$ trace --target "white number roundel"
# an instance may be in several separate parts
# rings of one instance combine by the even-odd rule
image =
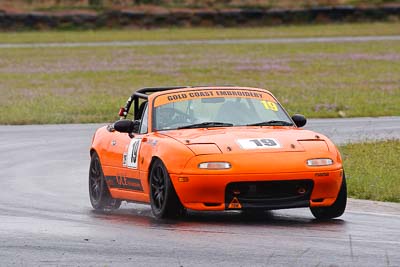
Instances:
[[[127,158],[126,159],[126,163],[127,167],[136,169],[138,165],[138,160],[139,152],[141,141],[141,139],[137,138],[133,138],[135,139],[132,139],[128,148]]]
[[[249,139],[241,139],[237,140],[238,143],[242,149],[263,149],[280,148],[281,146],[277,140],[273,138],[253,138]]]

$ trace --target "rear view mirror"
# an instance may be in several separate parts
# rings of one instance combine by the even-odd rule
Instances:
[[[302,127],[306,124],[307,120],[306,120],[305,116],[304,116],[300,114],[296,114],[292,116],[292,119],[297,127],[301,128]]]
[[[137,133],[139,130],[140,122],[139,120],[135,120],[135,121],[125,119],[121,119],[121,120],[115,122],[114,125],[114,129],[119,132],[124,133]]]
[[[203,103],[223,103],[225,102],[225,98],[221,97],[218,97],[214,98],[202,98],[201,101]]]

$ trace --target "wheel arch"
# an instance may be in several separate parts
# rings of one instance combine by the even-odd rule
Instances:
[[[160,157],[156,156],[152,156],[152,158],[149,165],[147,172],[148,173],[147,177],[147,181],[150,187],[150,176],[151,170],[156,160],[158,160],[162,161],[164,165],[165,165],[165,164]]]
[[[150,178],[151,170],[154,164],[157,160],[160,160],[165,167],[169,175],[170,173],[166,162],[162,160],[162,158],[157,155],[153,155],[150,163],[148,168],[147,177],[146,181],[147,181],[149,188],[150,191]],[[173,180],[171,178],[171,183],[175,191],[175,185]]]
[[[100,154],[97,150],[96,148],[92,147],[90,150],[90,157],[92,157],[94,153],[96,153],[99,159],[101,164],[102,164],[102,158]]]
[[[90,147],[90,158],[92,158],[94,154],[95,153],[96,153],[98,158],[100,162],[100,166],[104,176],[105,174],[104,175],[103,163],[102,156],[100,154],[96,149],[97,148],[92,147],[91,149]],[[106,183],[106,188],[107,186],[108,190],[110,190],[110,186]]]
[[[96,150],[93,148],[91,148],[90,151],[90,156],[92,157],[95,152],[98,154]]]
[[[174,139],[167,136],[158,136],[153,140],[156,140],[156,145],[147,150],[145,154],[142,155],[146,158],[141,170],[148,172],[148,179],[150,174],[152,166],[156,160],[160,160],[166,168],[169,174],[173,173],[174,174],[181,173],[184,168],[191,158],[196,155],[185,145]],[[175,156],[171,158],[171,152]]]
[[[150,203],[152,211],[156,218],[175,218],[180,215],[185,213],[185,209],[179,197],[176,192],[175,187],[172,180],[171,180],[167,166],[161,158],[157,156],[153,156],[149,165],[147,181],[149,185],[149,193]],[[153,168],[155,164],[156,164],[166,171],[164,178],[164,191],[163,193],[165,201],[159,208],[156,200],[152,200],[158,197],[153,198],[151,182],[152,177],[151,173]],[[155,187],[157,187],[157,182],[155,182]]]

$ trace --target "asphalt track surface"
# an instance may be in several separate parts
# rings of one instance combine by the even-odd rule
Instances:
[[[205,45],[232,44],[277,44],[300,43],[332,43],[355,42],[386,41],[400,41],[400,36],[396,35],[391,36],[360,36],[356,37],[352,36],[348,37],[311,37],[299,38],[276,38],[254,39],[233,39],[199,40],[172,40],[150,41],[123,41],[101,42],[87,42],[43,43],[24,43],[16,44],[8,43],[0,44],[0,48],[39,48],[62,47],[109,47],[142,46],[152,46],[175,45]]]
[[[89,202],[87,180],[89,161],[89,147],[93,132],[99,124],[82,125],[56,125],[0,126],[0,157],[1,179],[0,208],[0,266],[190,266],[400,266],[400,204],[350,200],[346,213],[338,219],[322,222],[315,221],[308,209],[295,209],[267,212],[258,216],[248,216],[238,213],[191,213],[180,221],[157,221],[152,217],[149,206],[136,204],[123,204],[120,210],[110,213],[93,212]],[[378,119],[366,118],[323,120],[311,120],[308,127],[320,131],[340,143],[376,138],[400,138],[400,117],[388,117]]]

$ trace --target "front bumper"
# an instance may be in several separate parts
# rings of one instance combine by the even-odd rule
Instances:
[[[342,169],[337,170],[294,173],[266,174],[198,174],[200,175],[170,174],[171,178],[178,196],[184,207],[193,210],[207,210],[254,209],[279,209],[301,207],[314,207],[331,206],[336,199],[342,182]]]

